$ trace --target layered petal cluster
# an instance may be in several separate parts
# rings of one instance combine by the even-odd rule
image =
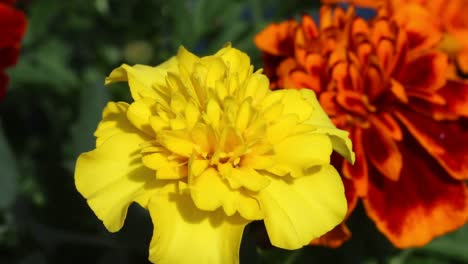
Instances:
[[[292,90],[270,91],[268,78],[259,71],[254,72],[247,55],[228,45],[213,55],[200,58],[181,47],[176,56],[156,67],[141,65],[130,66],[125,64],[114,70],[106,80],[106,84],[127,80],[134,101],[130,104],[123,102],[109,103],[103,113],[103,118],[96,131],[96,149],[81,155],[76,164],[75,180],[78,191],[86,198],[89,205],[108,230],[114,232],[122,227],[129,205],[134,201],[149,210],[154,226],[154,233],[150,248],[150,261],[157,263],[237,263],[240,242],[245,225],[254,220],[263,220],[273,245],[288,249],[297,249],[332,229],[342,221],[347,211],[344,189],[340,176],[329,163],[333,148],[353,163],[354,158],[348,132],[336,128],[320,106],[313,92],[309,90]]]
[[[451,74],[456,74],[455,67],[464,75],[468,75],[468,15],[468,0],[362,0],[321,0],[326,3],[339,2],[349,2],[359,6],[374,8],[378,8],[384,6],[394,15],[396,21],[400,26],[405,28],[410,34],[414,34],[415,41],[419,35],[426,35],[419,39],[421,40],[425,39],[425,43],[417,43],[420,45],[432,45],[438,41],[439,48],[449,56],[450,61],[454,67],[451,71]],[[432,37],[426,38],[428,34]]]
[[[357,199],[361,197],[368,216],[373,220],[380,231],[396,246],[401,248],[424,245],[435,237],[462,226],[468,220],[468,190],[464,180],[468,179],[468,149],[465,143],[468,138],[468,84],[458,79],[451,79],[447,73],[450,66],[448,56],[439,49],[442,39],[433,40],[433,35],[413,31],[401,26],[391,11],[384,7],[379,8],[376,17],[368,21],[356,16],[352,6],[346,10],[325,5],[320,9],[320,20],[318,25],[306,14],[299,23],[292,20],[270,25],[255,37],[255,43],[263,53],[266,74],[272,80],[271,89],[308,88],[316,92],[324,109],[337,127],[349,131],[356,151],[356,165],[339,161],[346,188],[350,214]],[[351,234],[346,226],[339,226],[326,236],[315,242],[337,247]]]
[[[19,54],[20,44],[26,28],[26,20],[24,14],[12,7],[15,1],[0,0],[0,99],[5,95],[8,82],[8,77],[5,72],[5,69],[16,64]]]

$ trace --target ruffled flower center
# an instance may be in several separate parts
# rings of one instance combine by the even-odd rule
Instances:
[[[269,179],[263,175],[272,173],[281,176],[290,173],[295,177],[301,176],[305,172],[275,165],[275,157],[279,160],[278,152],[286,150],[288,144],[298,144],[302,138],[297,139],[293,137],[313,131],[315,127],[303,123],[311,115],[313,108],[298,91],[287,91],[280,93],[270,93],[268,86],[268,79],[260,72],[254,72],[247,58],[239,57],[239,62],[223,60],[223,56],[210,56],[179,65],[173,72],[169,71],[163,83],[153,84],[155,93],[134,102],[129,108],[127,116],[131,123],[149,136],[150,140],[141,146],[142,159],[145,166],[155,171],[156,179],[176,180],[180,190],[189,192],[198,208],[211,211],[221,206],[227,215],[231,215],[237,211],[246,219],[262,219],[262,214],[255,195],[269,184]],[[282,102],[296,102],[288,106]],[[178,56],[189,56],[182,51]],[[328,142],[327,149],[331,150],[331,146]]]

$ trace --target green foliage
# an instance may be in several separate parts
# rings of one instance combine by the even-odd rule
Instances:
[[[26,13],[29,23],[19,63],[9,73],[11,80],[7,97],[0,104],[0,259],[0,263],[103,263],[146,263],[148,247],[152,232],[152,225],[146,212],[131,206],[124,229],[118,234],[108,234],[75,189],[73,177],[74,164],[78,155],[95,147],[93,133],[101,116],[102,110],[108,100],[129,100],[129,93],[125,86],[117,84],[109,88],[103,86],[105,75],[122,63],[142,63],[156,65],[173,55],[181,44],[200,55],[212,53],[228,42],[248,53],[257,67],[261,66],[260,56],[253,43],[253,36],[269,23],[317,11],[318,1],[282,0],[176,0],[172,1],[156,0],[134,1],[100,0],[66,1],[58,0],[18,1]],[[313,247],[295,251],[287,251],[270,247],[265,241],[265,230],[257,223],[248,227],[242,241],[241,263],[378,263],[401,264],[432,263],[468,263],[468,226],[436,240],[424,248],[401,251],[392,248],[365,217],[361,210],[350,219],[354,238],[338,250]]]

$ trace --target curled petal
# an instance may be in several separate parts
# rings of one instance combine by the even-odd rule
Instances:
[[[299,91],[306,100],[312,104],[313,110],[309,118],[305,123],[312,125],[315,129],[315,133],[323,133],[328,134],[332,142],[333,149],[341,155],[346,159],[352,163],[354,163],[355,158],[355,154],[352,150],[352,143],[349,137],[349,133],[346,131],[338,129],[335,126],[324,111],[317,99],[315,93],[312,91],[303,89]]]
[[[153,85],[164,85],[168,70],[169,71],[178,71],[176,67],[177,63],[175,57],[155,67],[152,67],[144,65],[139,65],[131,66],[124,64],[120,67],[112,71],[110,75],[106,78],[105,85],[117,82],[128,81],[133,99],[136,100],[146,97],[155,98],[159,98],[160,95],[156,93],[155,89],[153,89]]]
[[[329,165],[323,165],[320,169],[305,176],[287,181],[274,177],[270,177],[270,185],[264,189],[259,194],[259,201],[262,209],[265,215],[264,221],[271,243],[275,246],[287,249],[296,249],[308,244],[314,239],[331,230],[342,221],[346,213],[346,200],[343,185],[339,175],[333,167]]]

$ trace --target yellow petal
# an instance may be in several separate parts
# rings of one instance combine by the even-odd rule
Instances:
[[[190,52],[182,46],[180,46],[176,57],[179,64],[183,67],[188,71],[190,72],[193,70],[194,64],[200,60],[200,58],[192,53]]]
[[[313,107],[313,111],[308,120],[306,120],[305,124],[313,125],[316,129],[315,133],[324,133],[329,135],[333,145],[333,149],[353,164],[355,159],[355,155],[352,149],[352,143],[349,137],[349,132],[342,130],[336,128],[322,108],[319,103],[314,92],[310,90],[306,89],[299,90],[302,95],[308,102],[312,103]]]
[[[153,85],[157,85],[161,86],[165,85],[165,79],[168,71],[177,71],[177,61],[174,57],[155,67],[140,65],[131,66],[124,64],[120,67],[112,71],[110,75],[106,78],[105,85],[116,82],[128,81],[133,99],[137,100],[143,97],[160,98],[153,88]]]
[[[250,168],[242,168],[242,167],[238,169],[234,168],[231,170],[230,180],[235,182],[240,186],[242,186],[250,190],[255,192],[259,191],[269,185],[269,179],[266,177],[260,174],[255,170]]]
[[[156,103],[155,99],[147,98],[143,98],[139,100],[132,103],[128,109],[127,113],[127,117],[130,122],[137,128],[143,132],[150,136],[154,136],[154,131],[150,124],[150,118],[154,115],[153,110]]]
[[[170,153],[166,151],[161,152],[153,153],[144,155],[142,159],[143,164],[147,167],[151,169],[156,170],[156,178],[161,179],[179,179],[183,178],[187,176],[187,172],[186,161],[185,163],[178,160],[170,160],[169,157]]]
[[[271,178],[271,184],[259,193],[259,200],[263,211],[265,215],[264,221],[271,243],[275,246],[287,249],[297,249],[308,244],[312,240],[324,234],[332,229],[344,219],[347,209],[347,204],[345,196],[343,184],[339,175],[331,165],[323,165],[320,170],[314,172],[309,175],[289,181],[283,181],[282,178]]]
[[[193,180],[194,181],[188,184],[191,186],[191,195],[195,204],[198,208],[202,210],[213,211],[222,205],[227,198],[230,191],[226,183],[221,178],[218,172],[212,168],[206,170],[200,175]]]
[[[282,141],[274,146],[275,155],[273,157],[275,164],[269,171],[281,176],[289,172],[294,177],[299,177],[303,176],[306,170],[314,166],[326,164],[330,163],[330,156],[332,152],[332,145],[328,136],[323,134],[317,134],[307,133],[287,137]]]
[[[237,49],[233,48],[229,45],[228,45],[217,52],[214,56],[220,57],[225,63],[228,67],[230,71],[234,73],[238,73],[238,77],[240,81],[244,81],[248,73],[251,69],[250,61],[250,57],[246,54]]]
[[[96,147],[98,147],[104,142],[111,137],[117,134],[122,133],[138,133],[137,128],[132,125],[127,118],[126,114],[129,106],[127,103],[123,102],[113,103],[115,102],[109,102],[103,111],[102,119],[93,135],[96,137]]]
[[[146,168],[140,161],[141,157],[139,153],[139,145],[146,140],[138,134],[122,133],[113,136],[107,140],[95,150],[82,154],[77,160],[75,172],[75,183],[78,190],[87,200],[89,205],[100,220],[102,220],[107,229],[112,232],[116,232],[122,227],[129,205],[139,197],[153,188],[156,183],[154,175],[154,171]]]
[[[209,89],[214,89],[215,87],[216,81],[221,80],[221,81],[225,79],[226,66],[222,60],[221,59],[214,56],[208,56],[201,58],[200,63],[204,65],[206,68],[206,73],[201,76],[205,76],[205,86]]]
[[[157,135],[160,143],[160,144],[173,153],[185,157],[190,157],[192,153],[194,148],[194,144],[188,137],[189,135],[183,131],[163,131]]]
[[[172,195],[158,195],[153,197],[149,205],[149,208],[154,227],[153,236],[150,246],[149,256],[150,262],[161,264],[188,263],[216,263],[234,264],[239,263],[239,251],[243,230],[248,221],[242,218],[237,214],[229,217],[221,210],[209,212],[199,210],[193,203],[189,195],[184,195],[174,194]]]
[[[209,125],[210,124],[215,129],[217,129],[219,126],[220,119],[222,114],[222,110],[220,106],[217,101],[213,99],[209,99],[207,104],[206,111],[206,119]]]
[[[283,92],[283,97],[281,102],[284,106],[283,114],[294,114],[298,116],[299,122],[302,122],[309,118],[313,110],[310,102],[311,98],[305,98],[299,90],[291,89],[288,89],[279,91]],[[309,90],[312,94],[314,93]]]
[[[254,106],[260,103],[269,91],[269,81],[267,77],[265,75],[256,73],[257,74],[253,74],[246,85],[242,87],[242,90],[239,96],[242,99],[250,97],[254,100],[252,102]]]

